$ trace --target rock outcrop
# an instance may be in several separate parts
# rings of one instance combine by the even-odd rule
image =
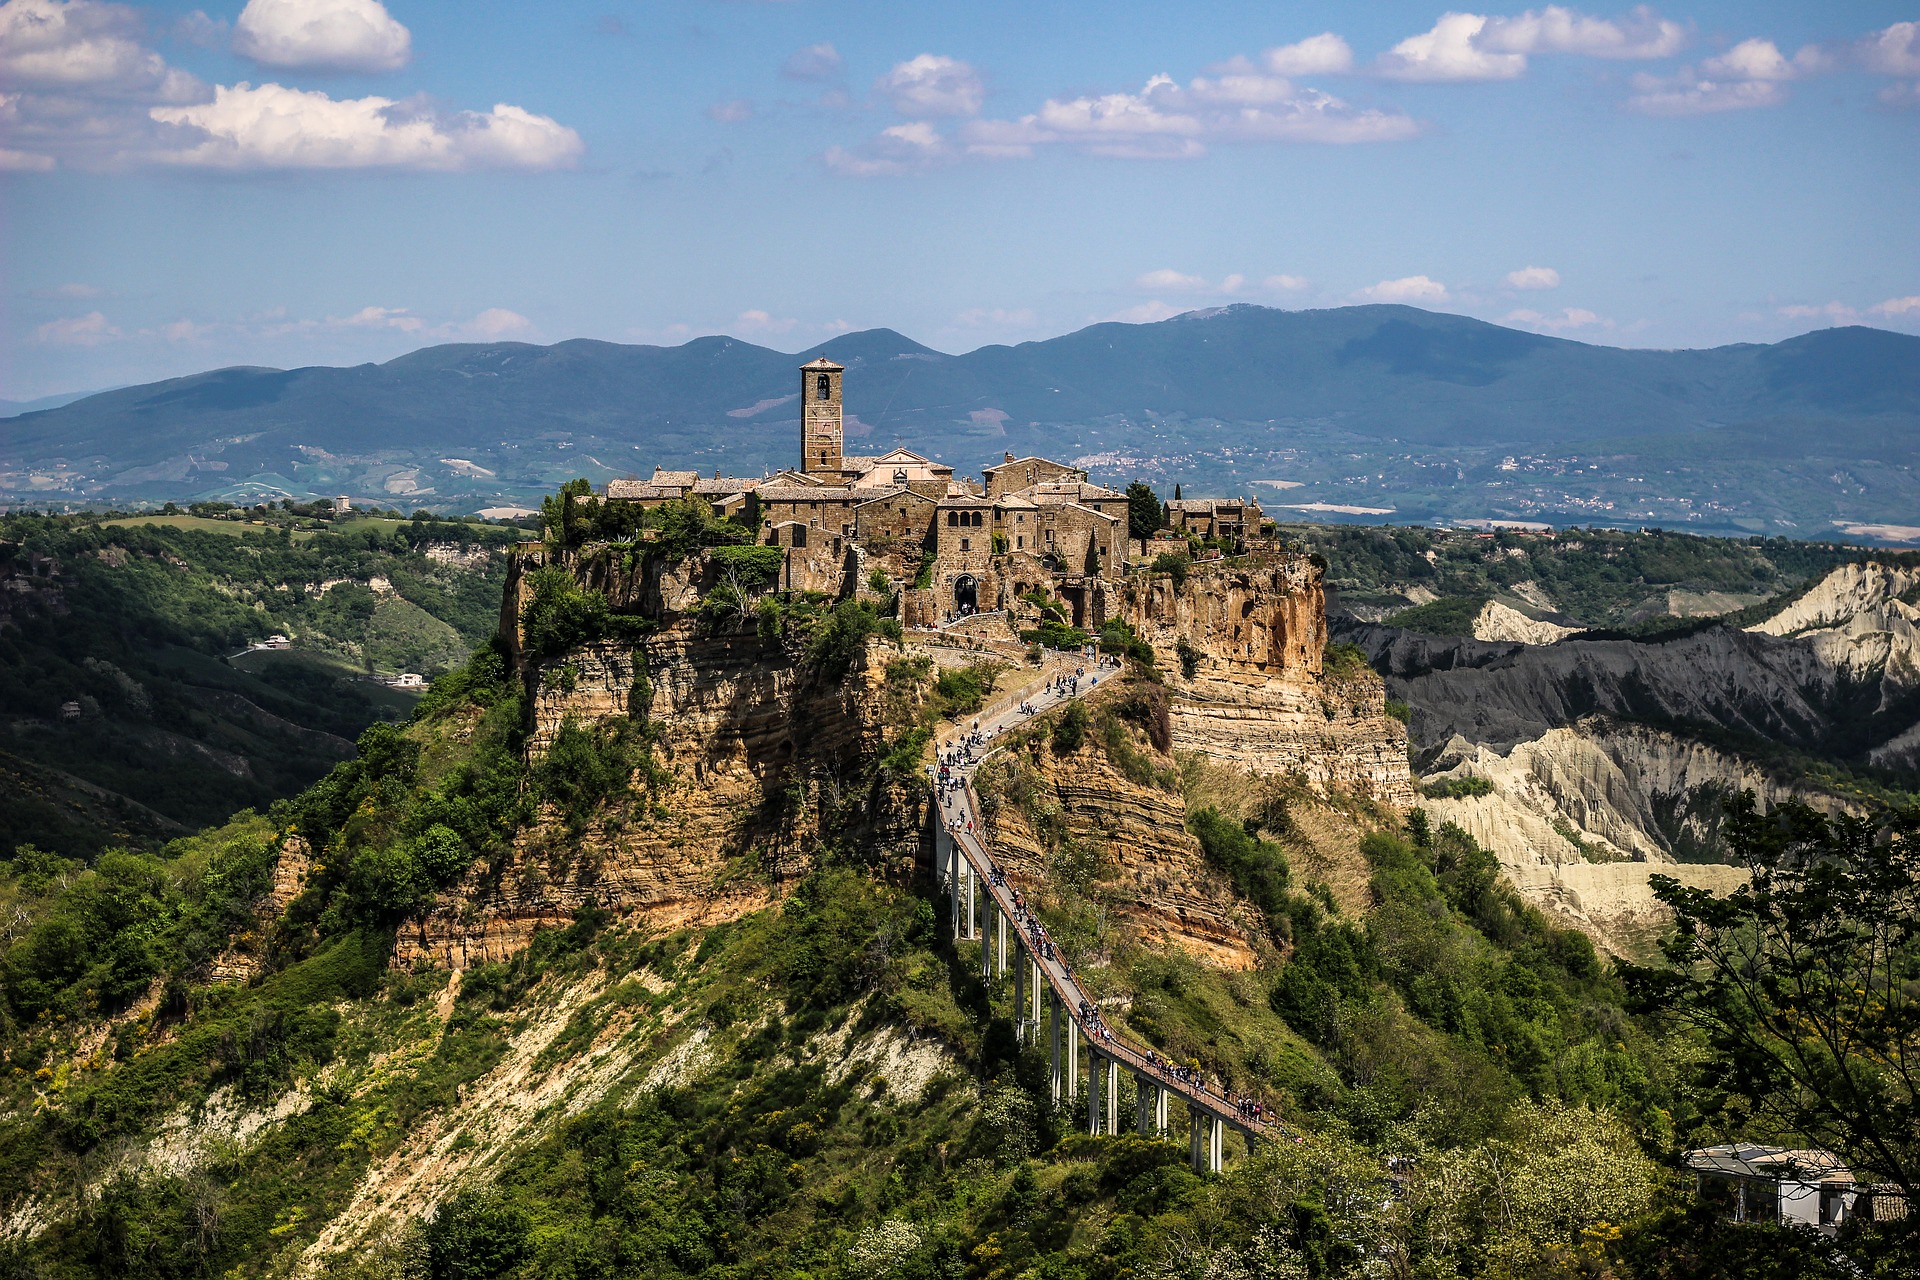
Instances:
[[[1359,791],[1401,806],[1413,800],[1404,726],[1385,714],[1385,689],[1374,673],[1359,666],[1332,675],[1322,669],[1328,631],[1320,567],[1307,557],[1275,555],[1194,568],[1183,583],[1166,574],[1129,581],[1120,594],[1120,616],[1154,649],[1172,697],[1173,749],[1197,752],[1257,773],[1296,774],[1323,788]]]
[[[1497,642],[1514,642],[1537,645],[1551,644],[1568,636],[1580,634],[1584,629],[1533,617],[1497,600],[1489,599],[1472,623],[1472,633],[1475,639]]]

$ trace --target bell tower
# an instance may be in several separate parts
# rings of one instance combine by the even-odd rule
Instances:
[[[823,356],[802,366],[801,407],[802,454],[801,470],[822,480],[837,483],[842,479],[843,421],[842,382],[845,368],[830,361]]]

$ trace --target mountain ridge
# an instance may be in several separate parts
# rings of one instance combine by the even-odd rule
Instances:
[[[1920,452],[1920,337],[1858,327],[1817,331],[1777,343],[1672,351],[1606,347],[1403,306],[1375,305],[1292,312],[1241,304],[1139,325],[1107,322],[1049,339],[948,355],[887,328],[846,333],[789,354],[723,335],[665,348],[576,338],[546,346],[518,342],[432,346],[377,364],[274,369],[240,365],[109,392],[11,419],[0,461],[0,500],[127,501],[222,495],[243,480],[268,496],[346,493],[448,505],[530,496],[575,473],[601,480],[665,464],[754,473],[790,462],[794,366],[811,353],[848,365],[849,436],[855,449],[903,442],[969,467],[1006,450],[1127,460],[1149,474],[1164,459],[1184,459],[1190,482],[1243,491],[1252,479],[1233,459],[1263,450],[1279,466],[1296,450],[1308,468],[1341,445],[1382,473],[1381,457],[1457,456],[1459,472],[1509,456],[1662,455],[1740,468],[1756,456],[1907,462]],[[1897,520],[1909,495],[1898,478],[1891,493],[1861,481],[1864,502],[1832,512],[1855,520]],[[477,464],[493,478],[443,473],[443,453]],[[1336,468],[1313,497],[1352,502]],[[1432,497],[1437,477],[1405,476],[1399,487]],[[1751,477],[1693,488],[1748,490],[1766,501]]]

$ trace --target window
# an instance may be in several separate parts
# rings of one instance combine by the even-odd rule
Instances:
[[[829,374],[823,372],[817,375],[816,384],[816,399],[823,402],[829,400],[831,395],[831,380]]]
[[[948,527],[956,527],[958,523],[958,513],[950,510],[947,514],[947,523]]]
[[[797,525],[792,528],[792,538],[791,545],[797,549],[803,549],[807,546],[806,533],[806,527],[802,525]]]
[[[972,513],[972,527],[982,527],[984,523],[984,513],[980,511],[976,511]]]
[[[1024,549],[1024,536],[1016,536],[1016,549]]]
[[[971,550],[971,538],[962,537],[960,541],[960,548],[963,553]]]
[[[908,480],[908,472],[904,469],[896,469],[893,473],[893,483],[901,485],[905,485]]]

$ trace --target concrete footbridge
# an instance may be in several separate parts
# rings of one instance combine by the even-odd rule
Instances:
[[[995,744],[1010,727],[1102,687],[1119,674],[1114,668],[1070,663],[1053,667],[1053,678],[944,743],[933,771],[937,803],[935,860],[939,886],[948,893],[954,938],[981,942],[982,978],[989,984],[1011,976],[1016,1034],[1023,1044],[1045,1035],[1050,1049],[1052,1097],[1074,1106],[1084,1096],[1088,1133],[1121,1133],[1120,1076],[1123,1070],[1135,1080],[1134,1132],[1170,1137],[1169,1099],[1180,1099],[1187,1119],[1190,1157],[1197,1172],[1220,1171],[1226,1129],[1239,1130],[1250,1149],[1257,1139],[1282,1140],[1292,1135],[1261,1107],[1214,1092],[1202,1076],[1124,1038],[1108,1026],[1053,945],[1042,924],[998,868],[986,840],[972,775],[1001,746]]]

